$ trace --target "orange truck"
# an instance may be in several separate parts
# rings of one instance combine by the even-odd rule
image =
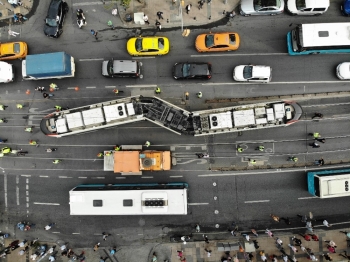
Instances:
[[[143,150],[143,145],[122,145],[120,151],[104,151],[104,171],[114,171],[114,173],[121,173],[121,175],[142,175],[142,171],[157,171],[170,170],[172,164],[176,164],[174,159],[172,159],[170,151]],[[111,154],[106,153],[111,152]]]

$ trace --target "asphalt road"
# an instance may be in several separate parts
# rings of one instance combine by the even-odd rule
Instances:
[[[95,10],[95,14],[87,17],[89,27],[80,30],[75,23],[74,12],[67,17],[62,37],[56,40],[44,37],[42,30],[48,3],[39,6],[35,15],[22,26],[22,36],[16,40],[28,42],[30,54],[65,50],[76,58],[76,77],[55,81],[61,88],[52,100],[44,100],[40,92],[34,91],[35,86],[47,86],[53,81],[21,81],[21,61],[13,61],[16,72],[16,81],[0,87],[1,102],[10,107],[0,115],[9,119],[9,123],[0,125],[1,139],[8,139],[8,145],[14,148],[28,150],[29,154],[24,157],[7,157],[0,160],[1,173],[0,204],[3,224],[13,229],[18,221],[28,219],[42,227],[52,221],[58,223],[55,232],[48,234],[37,229],[36,234],[43,234],[42,238],[63,239],[78,241],[83,245],[91,244],[90,236],[109,230],[124,242],[145,241],[167,236],[168,232],[185,230],[199,222],[212,230],[217,223],[222,231],[233,219],[247,226],[265,227],[269,225],[269,214],[273,212],[281,216],[295,217],[296,213],[306,213],[312,210],[317,217],[330,216],[330,222],[339,220],[348,210],[350,198],[320,200],[313,198],[307,193],[305,174],[306,169],[292,169],[239,172],[217,172],[209,169],[248,166],[247,159],[256,156],[255,147],[263,142],[268,152],[260,156],[266,164],[284,165],[289,155],[298,155],[299,159],[311,162],[321,156],[327,159],[349,159],[349,107],[348,98],[329,98],[300,102],[305,112],[302,121],[289,127],[245,132],[240,136],[236,133],[197,138],[177,135],[150,123],[142,122],[86,134],[58,139],[46,137],[40,132],[38,125],[42,117],[52,111],[55,105],[74,107],[114,99],[113,88],[117,87],[124,91],[124,96],[143,93],[151,93],[158,84],[163,90],[161,98],[192,110],[205,109],[213,105],[203,103],[205,99],[314,93],[330,91],[349,91],[348,82],[338,80],[335,75],[335,66],[349,58],[346,54],[291,57],[286,54],[286,36],[290,23],[317,22],[344,22],[349,20],[339,15],[338,6],[341,1],[332,1],[331,9],[324,15],[317,17],[292,17],[285,14],[274,17],[236,17],[230,25],[212,29],[212,31],[237,31],[242,39],[240,50],[230,53],[198,54],[194,48],[195,36],[209,29],[193,30],[188,38],[182,38],[180,30],[167,30],[161,33],[171,40],[171,52],[163,57],[139,58],[143,63],[144,79],[106,79],[101,76],[101,61],[107,58],[130,59],[125,49],[127,39],[135,34],[131,29],[108,30],[102,20],[97,19],[100,6],[84,6],[84,12]],[[182,181],[190,184],[189,216],[150,216],[76,217],[69,216],[68,191],[80,183],[155,182],[167,182]],[[156,149],[171,148],[179,163],[169,172],[146,173],[141,177],[124,177],[103,171],[103,162],[95,157],[97,153],[116,144],[142,144],[148,139]],[[273,83],[261,85],[235,83],[232,79],[233,66],[248,63],[271,65],[273,69]],[[208,81],[175,81],[171,75],[172,64],[181,61],[201,61],[213,63],[213,78]],[[327,139],[327,143],[317,150],[309,148],[307,132],[318,131]],[[326,118],[321,121],[310,121],[310,116],[317,111],[323,112]],[[101,38],[97,42],[89,32],[90,27],[100,30]],[[241,155],[236,155],[236,144],[244,144],[248,149]],[[209,152],[211,159],[203,160],[195,157],[197,152]],[[185,91],[190,91],[191,98],[186,105],[181,104]],[[30,134],[23,131],[24,126],[36,125],[34,133]],[[30,139],[39,140],[40,147],[31,147],[27,144]],[[50,154],[45,152],[45,147],[57,147],[58,151]],[[16,103],[23,103],[26,107],[21,111],[14,108]],[[195,99],[194,93],[203,91],[203,100]],[[2,41],[10,41],[5,34],[7,29],[2,27]],[[54,158],[64,159],[60,165],[51,164]],[[143,35],[155,34],[146,30]],[[27,89],[31,90],[29,96],[25,93]]]

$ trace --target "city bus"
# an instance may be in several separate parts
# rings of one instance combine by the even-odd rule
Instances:
[[[336,170],[329,170],[313,171],[307,172],[308,192],[312,195],[321,198],[328,198],[339,197],[350,196],[350,190],[349,186],[350,176],[350,169],[340,169]]]
[[[161,184],[157,183],[135,184],[81,184],[69,191],[70,215],[186,215],[188,206],[188,183],[171,183]]]
[[[298,24],[294,29],[287,33],[287,43],[288,51],[289,55],[299,55],[331,53],[350,53],[350,23],[317,23],[315,24]]]

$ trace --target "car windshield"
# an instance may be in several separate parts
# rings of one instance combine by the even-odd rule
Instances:
[[[46,25],[53,27],[57,26],[57,20],[55,19],[50,18],[46,18]]]
[[[140,52],[142,49],[142,38],[137,38],[139,39],[136,39],[135,45],[136,51]]]
[[[307,7],[306,6],[305,0],[296,0],[296,6],[297,10],[303,9]]]
[[[183,77],[186,77],[190,75],[190,64],[183,64],[182,71]]]
[[[15,53],[19,53],[20,51],[20,44],[18,43],[14,43],[14,48],[13,52]]]
[[[205,44],[207,48],[209,48],[213,46],[214,46],[214,35],[206,35],[205,40]]]
[[[164,48],[164,39],[163,38],[159,38],[158,41],[158,48],[159,50],[163,50]]]
[[[243,75],[244,79],[250,79],[252,76],[252,72],[253,66],[245,66],[243,70]]]
[[[107,65],[107,70],[109,75],[113,75],[114,71],[113,70],[113,60],[110,60]]]
[[[254,6],[255,10],[257,10],[261,8],[261,7],[276,6],[280,6],[280,0],[254,0]]]

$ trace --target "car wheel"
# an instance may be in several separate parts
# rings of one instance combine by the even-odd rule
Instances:
[[[246,14],[243,16],[247,17],[252,16],[250,14]]]
[[[320,13],[316,14],[313,16],[320,16],[322,14]]]

